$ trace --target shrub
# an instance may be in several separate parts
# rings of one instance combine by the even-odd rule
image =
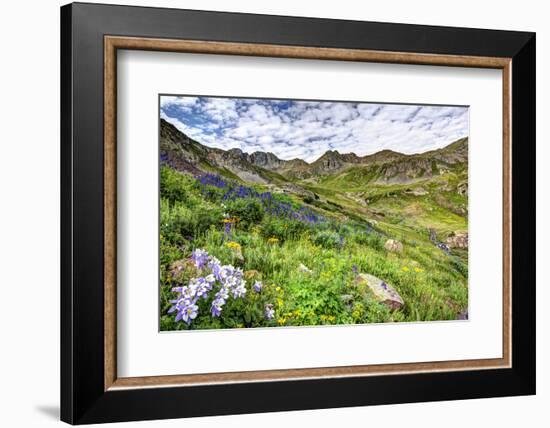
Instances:
[[[313,238],[313,242],[317,245],[321,246],[325,248],[337,248],[341,246],[343,242],[343,239],[338,233],[330,231],[322,231],[315,234]]]
[[[161,197],[169,200],[170,201],[178,201],[190,203],[189,193],[186,189],[191,185],[189,178],[166,166],[162,166],[160,170],[160,189]]]
[[[183,204],[177,201],[172,204],[165,199],[161,200],[161,208],[160,229],[165,238],[170,242],[178,244],[191,237],[196,238],[204,233],[212,226],[219,226],[222,221],[222,214],[221,209],[212,208],[202,205],[198,206],[191,210]]]
[[[369,247],[379,251],[382,251],[384,247],[384,242],[381,236],[374,232],[367,232],[359,231],[354,234],[354,239],[358,244],[365,245],[369,246]]]
[[[304,223],[296,220],[282,219],[270,217],[262,223],[260,231],[261,235],[266,239],[272,238],[276,238],[281,241],[292,239],[297,241],[307,228],[307,227]]]
[[[264,216],[264,210],[261,203],[257,199],[247,198],[245,199],[237,199],[228,203],[227,208],[228,213],[233,217],[238,217],[240,225],[247,229],[256,224],[260,223]]]

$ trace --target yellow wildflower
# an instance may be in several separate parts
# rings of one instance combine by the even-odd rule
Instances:
[[[225,218],[221,221],[224,223],[235,223],[239,221],[239,219],[235,217],[236,218]]]
[[[241,245],[239,243],[232,241],[228,242],[227,241],[226,246],[229,248],[235,250],[239,250],[241,249]]]
[[[283,300],[281,298],[277,298],[277,302],[278,306],[282,306],[283,304]]]
[[[423,269],[416,267],[414,268],[415,272],[419,273],[424,271]]]
[[[409,270],[410,269],[406,266],[403,266],[402,269],[404,272],[408,272]]]
[[[269,245],[273,245],[279,242],[279,239],[275,237],[270,237],[267,241],[267,242]]]
[[[279,325],[281,325],[285,324],[286,320],[286,318],[278,318],[277,322],[278,322]]]

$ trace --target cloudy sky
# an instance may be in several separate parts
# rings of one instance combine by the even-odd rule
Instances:
[[[223,149],[238,148],[249,153],[256,151],[272,152],[282,159],[300,158],[308,162],[314,161],[328,150],[337,150],[341,153],[353,152],[361,156],[387,149],[409,154],[422,152],[443,147],[462,137],[468,136],[468,107],[459,107],[312,101],[176,96],[160,96],[160,115],[190,137],[205,145]]]

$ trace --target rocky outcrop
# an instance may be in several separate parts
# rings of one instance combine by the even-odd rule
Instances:
[[[468,233],[466,232],[460,231],[456,231],[451,234],[446,240],[446,245],[450,248],[456,248],[467,249],[468,247]]]
[[[404,305],[404,301],[395,288],[382,280],[370,274],[358,274],[355,281],[358,287],[366,287],[374,297],[378,301],[393,310],[401,309]]]

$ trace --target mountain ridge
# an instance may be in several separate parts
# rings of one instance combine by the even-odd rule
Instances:
[[[320,177],[343,172],[357,167],[365,169],[366,175],[376,181],[389,182],[404,182],[427,176],[439,175],[458,165],[467,164],[468,156],[468,137],[459,139],[442,148],[416,154],[406,154],[386,149],[369,155],[359,156],[353,152],[341,153],[337,150],[328,150],[316,160],[310,163],[298,158],[287,160],[280,159],[274,153],[258,151],[251,153],[247,153],[238,148],[226,150],[206,146],[192,139],[162,118],[160,124],[160,145],[161,153],[176,169],[196,175],[201,172],[215,172],[239,178],[244,181],[264,184],[269,183],[293,182],[297,180],[314,180]]]

